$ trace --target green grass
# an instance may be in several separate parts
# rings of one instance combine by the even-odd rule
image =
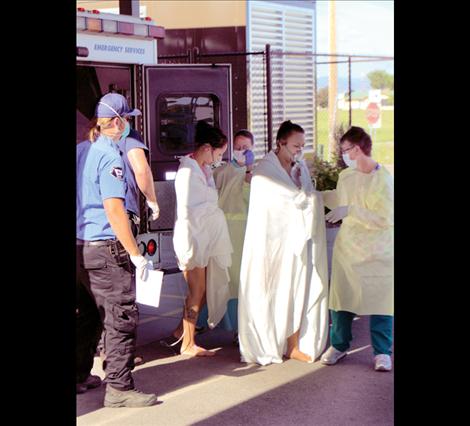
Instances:
[[[373,144],[372,147],[372,157],[380,163],[385,164],[394,164],[394,111],[382,111],[382,125],[380,129],[375,129],[373,134],[371,134]],[[318,129],[318,143],[323,146],[324,158],[327,159],[328,149],[328,109],[319,109],[317,113]],[[352,110],[352,125],[363,127],[369,134],[370,132],[365,116],[365,110]],[[338,111],[337,124],[344,123],[344,127],[347,128],[349,121],[349,111]]]

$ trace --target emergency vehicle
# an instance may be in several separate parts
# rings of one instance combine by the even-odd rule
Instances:
[[[203,119],[221,128],[229,140],[229,148],[224,155],[224,160],[229,161],[232,156],[232,123],[231,64],[158,64],[157,40],[165,37],[165,30],[149,18],[112,14],[77,8],[77,143],[87,139],[88,122],[93,118],[97,101],[105,94],[111,92],[119,93],[126,97],[130,106],[142,110],[142,116],[136,117],[131,125],[143,136],[144,143],[149,149],[149,162],[154,177],[160,216],[156,221],[148,222],[148,213],[142,198],[140,213],[141,223],[138,241],[141,252],[154,263],[155,268],[165,271],[162,298],[169,294],[179,297],[181,290],[171,288],[171,282],[178,282],[179,287],[186,288],[177,264],[172,242],[176,208],[176,199],[174,187],[174,178],[179,165],[179,158],[193,151],[196,121]]]

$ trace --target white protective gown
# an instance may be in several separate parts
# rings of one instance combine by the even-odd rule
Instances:
[[[314,190],[308,170],[303,161],[301,165],[301,190],[296,186],[292,179],[282,167],[275,153],[271,151],[257,165],[251,183],[250,201],[240,277],[239,308],[239,337],[242,362],[253,362],[263,365],[281,362],[287,348],[287,338],[299,330],[299,349],[315,359],[322,353],[326,345],[328,328],[328,307],[327,303],[328,279],[324,209],[321,195]]]
[[[218,196],[214,181],[209,168],[207,170],[208,179],[196,161],[188,155],[180,159],[180,165],[175,180],[175,186],[177,202],[177,217],[174,229],[173,243],[179,266],[181,270],[190,270],[196,267],[202,268],[207,267],[206,286],[206,297],[208,309],[208,324],[210,328],[214,328],[224,315],[229,297],[229,279],[228,268],[231,264],[232,247],[224,214],[218,206]]]
[[[380,167],[375,172],[365,173],[349,168],[340,173],[336,190],[323,192],[323,198],[326,206],[331,209],[340,206],[349,206],[349,213],[343,220],[335,241],[333,252],[329,303],[330,309],[337,311],[347,311],[362,315],[394,315],[393,282],[393,235],[393,178],[384,167]]]

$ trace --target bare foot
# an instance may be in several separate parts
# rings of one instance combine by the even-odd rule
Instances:
[[[313,361],[311,357],[308,355],[302,352],[297,348],[293,348],[293,349],[289,351],[290,350],[287,351],[286,356],[287,358],[299,360],[299,361],[311,363]]]
[[[210,351],[196,345],[193,345],[187,349],[182,352],[179,352],[183,355],[198,356],[214,356],[215,352]]]

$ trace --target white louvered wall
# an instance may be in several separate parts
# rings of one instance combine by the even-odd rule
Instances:
[[[273,137],[272,146],[275,147],[275,137],[280,124],[285,120],[289,120],[302,126],[306,133],[306,152],[311,152],[313,148],[314,130],[314,77],[314,56],[296,56],[276,55],[276,51],[291,52],[314,52],[314,11],[310,9],[259,1],[248,1],[248,51],[265,51],[265,44],[270,44],[272,53],[271,62],[272,75]],[[249,90],[248,94],[249,104],[249,127],[255,135],[256,141],[255,153],[257,158],[262,157],[266,151],[266,143],[267,127],[266,120],[265,67],[261,56],[249,56]]]

